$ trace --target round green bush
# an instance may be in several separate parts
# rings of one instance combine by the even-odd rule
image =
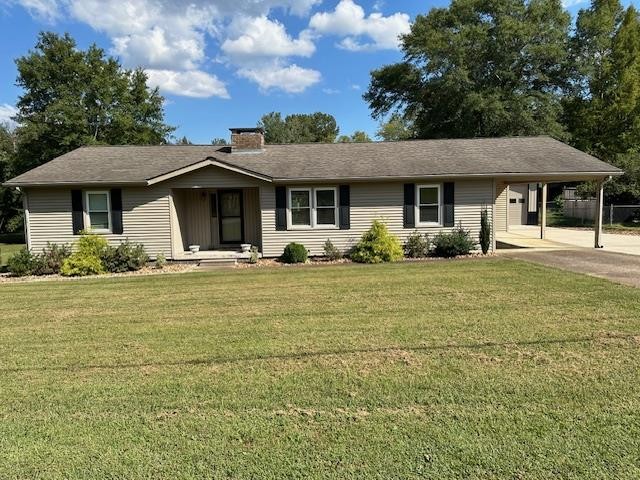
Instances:
[[[297,243],[293,242],[288,244],[285,248],[283,253],[280,258],[283,263],[293,264],[294,263],[305,263],[308,257],[308,252],[304,245]]]

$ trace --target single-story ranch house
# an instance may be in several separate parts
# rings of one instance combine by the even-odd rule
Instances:
[[[207,254],[238,251],[240,244],[254,244],[265,257],[279,256],[290,241],[303,243],[312,255],[322,255],[324,242],[329,238],[340,250],[347,251],[376,218],[381,220],[403,241],[415,230],[433,234],[460,225],[478,237],[482,209],[488,209],[495,249],[495,235],[514,223],[537,224],[542,220],[541,234],[544,238],[547,183],[590,180],[598,182],[601,203],[603,181],[622,171],[550,137],[528,137],[353,143],[265,145],[262,130],[255,128],[231,128],[231,146],[92,146],[79,148],[4,183],[23,191],[28,248],[38,251],[48,243],[72,243],[83,228],[102,234],[113,244],[127,239],[143,243],[152,258],[159,254],[176,261],[194,258],[188,247],[199,244],[198,258],[207,258]],[[600,246],[601,216],[596,228],[595,246]]]

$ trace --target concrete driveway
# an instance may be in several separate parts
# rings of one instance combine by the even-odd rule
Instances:
[[[574,247],[561,249],[523,249],[500,250],[499,254],[506,257],[531,262],[606,279],[616,282],[640,288],[640,256],[607,251],[602,249]]]
[[[539,240],[539,226],[518,226],[510,228],[510,232],[504,232],[497,235],[497,241],[511,244],[518,247],[550,249],[564,249],[574,247],[580,247],[594,250],[594,234],[593,230],[547,227],[545,240]],[[609,252],[625,253],[631,255],[640,255],[640,235],[631,235],[604,233],[602,238],[603,250]]]

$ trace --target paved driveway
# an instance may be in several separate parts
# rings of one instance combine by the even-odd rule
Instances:
[[[500,251],[500,255],[510,258],[528,261],[575,272],[603,278],[616,282],[640,288],[640,256],[607,251],[602,249],[598,250],[574,247],[562,249],[524,249],[504,250]]]
[[[509,233],[501,233],[496,236],[498,240],[523,247],[544,248],[556,248],[579,247],[593,249],[594,241],[594,234],[592,230],[547,227],[545,241],[539,239],[539,226],[519,226],[510,227]],[[640,235],[631,235],[604,233],[602,238],[603,250],[609,252],[615,252],[633,255],[640,255]]]

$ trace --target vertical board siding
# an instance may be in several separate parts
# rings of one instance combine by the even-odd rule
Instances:
[[[264,182],[255,178],[226,170],[222,168],[213,166],[208,166],[200,169],[163,182],[161,183],[171,188],[208,188],[229,189],[258,186]]]
[[[507,183],[502,181],[496,181],[495,204],[495,231],[507,231],[507,212],[508,194]]]
[[[277,231],[275,225],[275,186],[268,185],[261,188],[262,221],[262,244],[264,256],[271,257],[279,256],[288,243],[294,241],[303,243],[312,255],[322,255],[324,251],[323,247],[326,240],[330,238],[336,247],[346,252],[358,241],[363,232],[369,228],[373,220],[382,220],[402,242],[416,229],[403,227],[404,187],[402,183],[353,183],[351,187],[351,226],[350,230],[328,229],[316,229]],[[480,215],[482,208],[487,207],[491,220],[494,196],[492,179],[472,181],[460,181],[455,183],[455,202],[454,225],[470,230],[472,236],[477,240],[480,228]],[[435,235],[438,231],[450,231],[452,228],[436,227],[417,227],[418,231]]]
[[[148,254],[153,257],[162,252],[168,259],[171,255],[171,239],[169,217],[169,206],[166,188],[161,187],[122,188],[123,214],[123,235],[109,234],[105,236],[111,245],[117,245],[124,240],[143,243]],[[31,250],[39,251],[46,246],[47,242],[62,244],[66,243],[71,244],[79,238],[73,234],[71,196],[71,189],[45,188],[33,188],[28,190],[29,204],[29,225],[31,237]]]

